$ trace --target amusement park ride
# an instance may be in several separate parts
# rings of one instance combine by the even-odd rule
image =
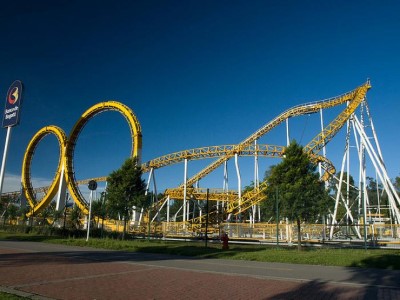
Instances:
[[[398,227],[400,220],[400,199],[387,173],[379,144],[366,99],[366,95],[371,86],[369,81],[351,91],[341,95],[324,100],[295,106],[283,112],[238,144],[204,147],[181,151],[156,158],[141,165],[143,172],[149,174],[147,188],[148,192],[152,182],[155,195],[157,194],[154,174],[157,169],[184,162],[184,182],[177,187],[165,190],[164,197],[153,205],[152,214],[132,222],[140,226],[140,222],[155,223],[161,210],[167,209],[166,219],[163,226],[164,235],[168,235],[168,229],[177,224],[169,217],[170,200],[180,200],[183,219],[174,234],[192,235],[201,230],[205,221],[206,214],[191,219],[189,199],[213,201],[218,209],[207,216],[208,223],[218,222],[212,215],[223,212],[225,217],[221,224],[212,224],[229,232],[231,216],[246,214],[250,222],[245,225],[252,229],[263,227],[257,222],[257,210],[261,201],[267,201],[265,193],[269,186],[258,179],[258,157],[283,157],[285,146],[258,144],[258,140],[280,124],[286,122],[287,142],[289,144],[289,119],[308,114],[321,113],[321,131],[303,148],[313,163],[319,166],[322,181],[336,180],[337,192],[333,200],[335,204],[329,220],[330,225],[335,225],[339,205],[345,208],[347,217],[354,224],[365,224],[369,203],[366,188],[366,155],[370,159],[378,179],[389,201],[386,209],[390,212],[392,226]],[[64,209],[67,188],[75,204],[87,215],[89,206],[78,186],[87,183],[91,180],[106,181],[107,177],[93,178],[79,181],[75,178],[74,165],[74,150],[80,133],[90,119],[105,111],[116,111],[123,115],[129,125],[132,139],[132,150],[131,155],[141,161],[142,141],[141,126],[131,109],[125,105],[115,101],[109,101],[95,104],[85,112],[76,123],[68,138],[61,128],[50,125],[39,130],[33,137],[28,145],[24,156],[22,168],[22,189],[31,209],[29,215],[38,213],[56,199],[58,209]],[[41,140],[50,133],[57,138],[60,148],[58,167],[54,179],[49,187],[33,188],[31,181],[31,164],[36,148]],[[357,186],[359,211],[358,220],[352,214],[352,210],[349,205],[350,173],[350,138],[353,131],[358,155],[359,177]],[[338,171],[326,156],[325,147],[343,127],[346,131],[344,153],[341,167]],[[238,162],[238,156],[254,156],[254,190],[242,192]],[[197,182],[221,166],[224,167],[224,186],[221,190],[199,188]],[[214,158],[213,162],[189,179],[187,175],[187,161]],[[234,158],[238,179],[238,189],[234,191],[227,189],[227,162]],[[344,109],[327,125],[323,125],[323,109],[344,106]],[[362,239],[360,226],[355,228],[354,235]],[[330,226],[329,236],[332,240],[334,232],[334,226]],[[43,199],[35,199],[36,194],[44,194]],[[231,236],[240,233],[231,231]],[[380,213],[381,206],[375,212]],[[263,238],[266,232],[264,227]]]

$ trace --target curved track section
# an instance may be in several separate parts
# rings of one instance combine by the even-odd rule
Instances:
[[[108,111],[116,111],[122,114],[126,119],[130,128],[132,139],[132,157],[137,157],[140,164],[142,145],[142,138],[141,127],[136,117],[130,108],[123,104],[115,101],[108,101],[106,102],[99,103],[93,106],[83,113],[79,120],[75,124],[70,134],[67,145],[65,155],[65,163],[66,171],[65,169],[66,180],[71,195],[75,202],[85,214],[88,210],[88,206],[78,188],[78,183],[75,177],[74,167],[73,162],[75,146],[80,133],[90,119],[103,112]]]
[[[219,157],[229,155],[233,150],[240,156],[253,156],[255,155],[267,157],[282,157],[285,147],[281,146],[261,144],[257,145],[252,144],[244,146],[232,145],[225,145],[196,148],[165,155],[154,159],[142,165],[143,172],[149,172],[151,168],[155,169],[177,163],[181,162],[185,159],[192,160],[207,158]]]
[[[316,164],[320,162],[325,172],[322,177],[324,181],[328,180],[336,171],[332,163],[326,158],[317,154],[336,134],[344,125],[365,98],[367,91],[371,88],[370,81],[359,87],[352,92],[352,96],[347,107],[327,126],[309,143],[302,149],[309,155],[312,162]],[[244,199],[239,199],[234,202],[230,202],[226,212],[236,214],[247,209],[252,206],[258,203],[266,198],[264,192],[268,187],[264,181],[260,186],[259,190],[255,193],[250,193],[243,195]]]
[[[339,116],[323,129],[321,133],[308,144],[304,147],[304,151],[309,155],[312,162],[316,164],[320,163],[325,171],[322,177],[323,180],[328,180],[336,171],[332,163],[324,157],[317,154],[336,134],[340,130],[364,99],[367,92],[371,87],[369,80],[366,83],[349,92],[339,96],[320,101],[305,104],[293,107],[287,110],[262,127],[239,144],[221,151],[218,159],[188,180],[186,184],[189,187],[193,186],[195,182],[209,174],[225,162],[231,158],[242,149],[253,145],[255,141],[283,122],[288,118],[308,114],[315,113],[322,109],[330,108],[348,102],[348,106]],[[266,183],[262,183],[258,190],[245,193],[241,198],[229,202],[226,213],[230,213],[237,214],[244,211],[254,205],[265,199],[265,192],[268,187]],[[159,160],[153,160],[154,165],[165,166],[164,162],[174,161],[176,159],[182,160],[190,157],[190,153],[184,151],[171,155],[174,157],[163,157]],[[165,191],[167,196],[169,191],[180,198],[182,193],[178,193],[176,188]],[[183,190],[184,183],[177,188]],[[154,205],[158,207],[162,200]]]
[[[58,191],[63,165],[63,161],[67,140],[66,136],[63,130],[56,126],[46,126],[38,131],[31,140],[25,152],[22,167],[22,184],[25,196],[31,207],[31,210],[28,214],[28,216],[45,208],[54,197]],[[45,195],[38,203],[35,199],[35,196],[31,181],[31,164],[35,150],[41,140],[49,134],[55,135],[58,141],[60,147],[58,167],[54,177],[52,183],[45,193]]]
[[[324,100],[305,104],[293,107],[287,110],[262,127],[240,143],[228,153],[215,161],[198,173],[189,179],[188,178],[187,185],[191,187],[194,183],[210,173],[221,165],[227,160],[233,157],[236,151],[241,147],[245,147],[251,145],[255,141],[280,124],[288,118],[308,114],[315,113],[322,109],[330,108],[348,102],[353,103],[354,109],[359,105],[364,97],[366,92],[371,86],[369,80],[365,84],[359,87],[354,90],[339,96]],[[333,124],[332,123],[317,137],[321,137],[313,140],[313,146],[311,146],[311,152],[315,153],[316,149],[320,149],[336,134],[338,129],[340,129],[339,124],[344,121],[340,118],[337,123]],[[345,113],[343,117],[349,118],[351,114]],[[345,111],[349,112],[353,109],[346,109]],[[183,184],[179,186],[183,189]],[[357,102],[352,100],[357,99]]]

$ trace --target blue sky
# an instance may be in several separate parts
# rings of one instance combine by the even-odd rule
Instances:
[[[94,104],[108,100],[118,100],[132,109],[141,123],[143,134],[143,161],[181,150],[205,146],[238,143],[283,111],[295,105],[335,96],[353,89],[370,78],[373,86],[368,95],[368,101],[390,177],[395,178],[400,172],[398,155],[399,101],[400,5],[398,1],[110,1],[17,1],[2,4],[0,15],[0,34],[3,45],[0,49],[0,94],[5,99],[8,87],[17,78],[24,82],[25,90],[20,125],[13,128],[3,191],[15,190],[20,178],[23,155],[30,140],[39,129],[47,125],[58,125],[68,134],[81,114]],[[128,126],[122,116],[114,112],[107,112],[92,119],[79,137],[75,153],[75,171],[78,179],[107,175],[120,166],[130,153],[130,139]],[[32,163],[33,186],[40,186],[51,181],[58,159],[58,146],[54,137],[48,136],[39,145]],[[300,118],[291,124],[291,135],[304,145],[319,131],[319,118],[314,115]],[[179,185],[183,180],[183,163],[157,170],[156,177],[159,190]],[[328,156],[339,169],[345,140],[339,134],[328,146]],[[260,143],[285,145],[285,127],[280,127],[264,137]],[[240,162],[244,186],[253,180],[252,160],[244,157]],[[222,173],[220,169],[200,184],[205,187],[222,187]],[[211,161],[189,162],[189,176],[194,174]],[[260,164],[260,173],[278,161],[264,159]],[[234,165],[230,161],[230,187],[236,187]],[[0,135],[1,149],[5,145],[6,129],[2,129]],[[326,122],[336,116],[338,112],[326,112]]]

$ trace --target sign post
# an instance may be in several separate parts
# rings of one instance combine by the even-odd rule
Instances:
[[[22,82],[16,79],[12,84],[8,90],[5,104],[5,108],[3,116],[2,127],[5,128],[7,127],[7,133],[5,145],[2,162],[0,174],[0,196],[3,189],[4,175],[7,157],[8,151],[9,142],[11,135],[11,128],[19,123],[20,114],[19,114],[22,102]]]
[[[86,241],[88,241],[89,240],[90,230],[91,215],[93,196],[93,190],[94,192],[97,188],[97,182],[94,180],[90,180],[88,185],[89,191],[90,189],[89,206],[89,211],[87,225],[87,236]]]

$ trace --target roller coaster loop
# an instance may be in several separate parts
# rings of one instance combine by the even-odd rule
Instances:
[[[32,208],[28,215],[38,212],[47,206],[57,193],[59,185],[65,180],[68,186],[71,195],[74,201],[84,213],[87,213],[87,203],[78,188],[78,183],[75,178],[73,159],[75,146],[80,133],[89,120],[100,113],[107,111],[116,111],[122,114],[128,122],[130,128],[132,140],[132,148],[131,157],[137,157],[140,163],[142,146],[142,137],[140,125],[136,117],[130,108],[123,104],[115,101],[109,101],[96,104],[85,111],[75,124],[68,139],[62,129],[56,126],[47,126],[39,130],[34,136],[28,145],[24,155],[22,170],[22,186],[27,200]],[[60,156],[56,173],[50,186],[45,193],[45,196],[38,202],[36,202],[31,182],[31,163],[36,148],[40,141],[48,134],[54,134],[58,140],[60,147]]]

